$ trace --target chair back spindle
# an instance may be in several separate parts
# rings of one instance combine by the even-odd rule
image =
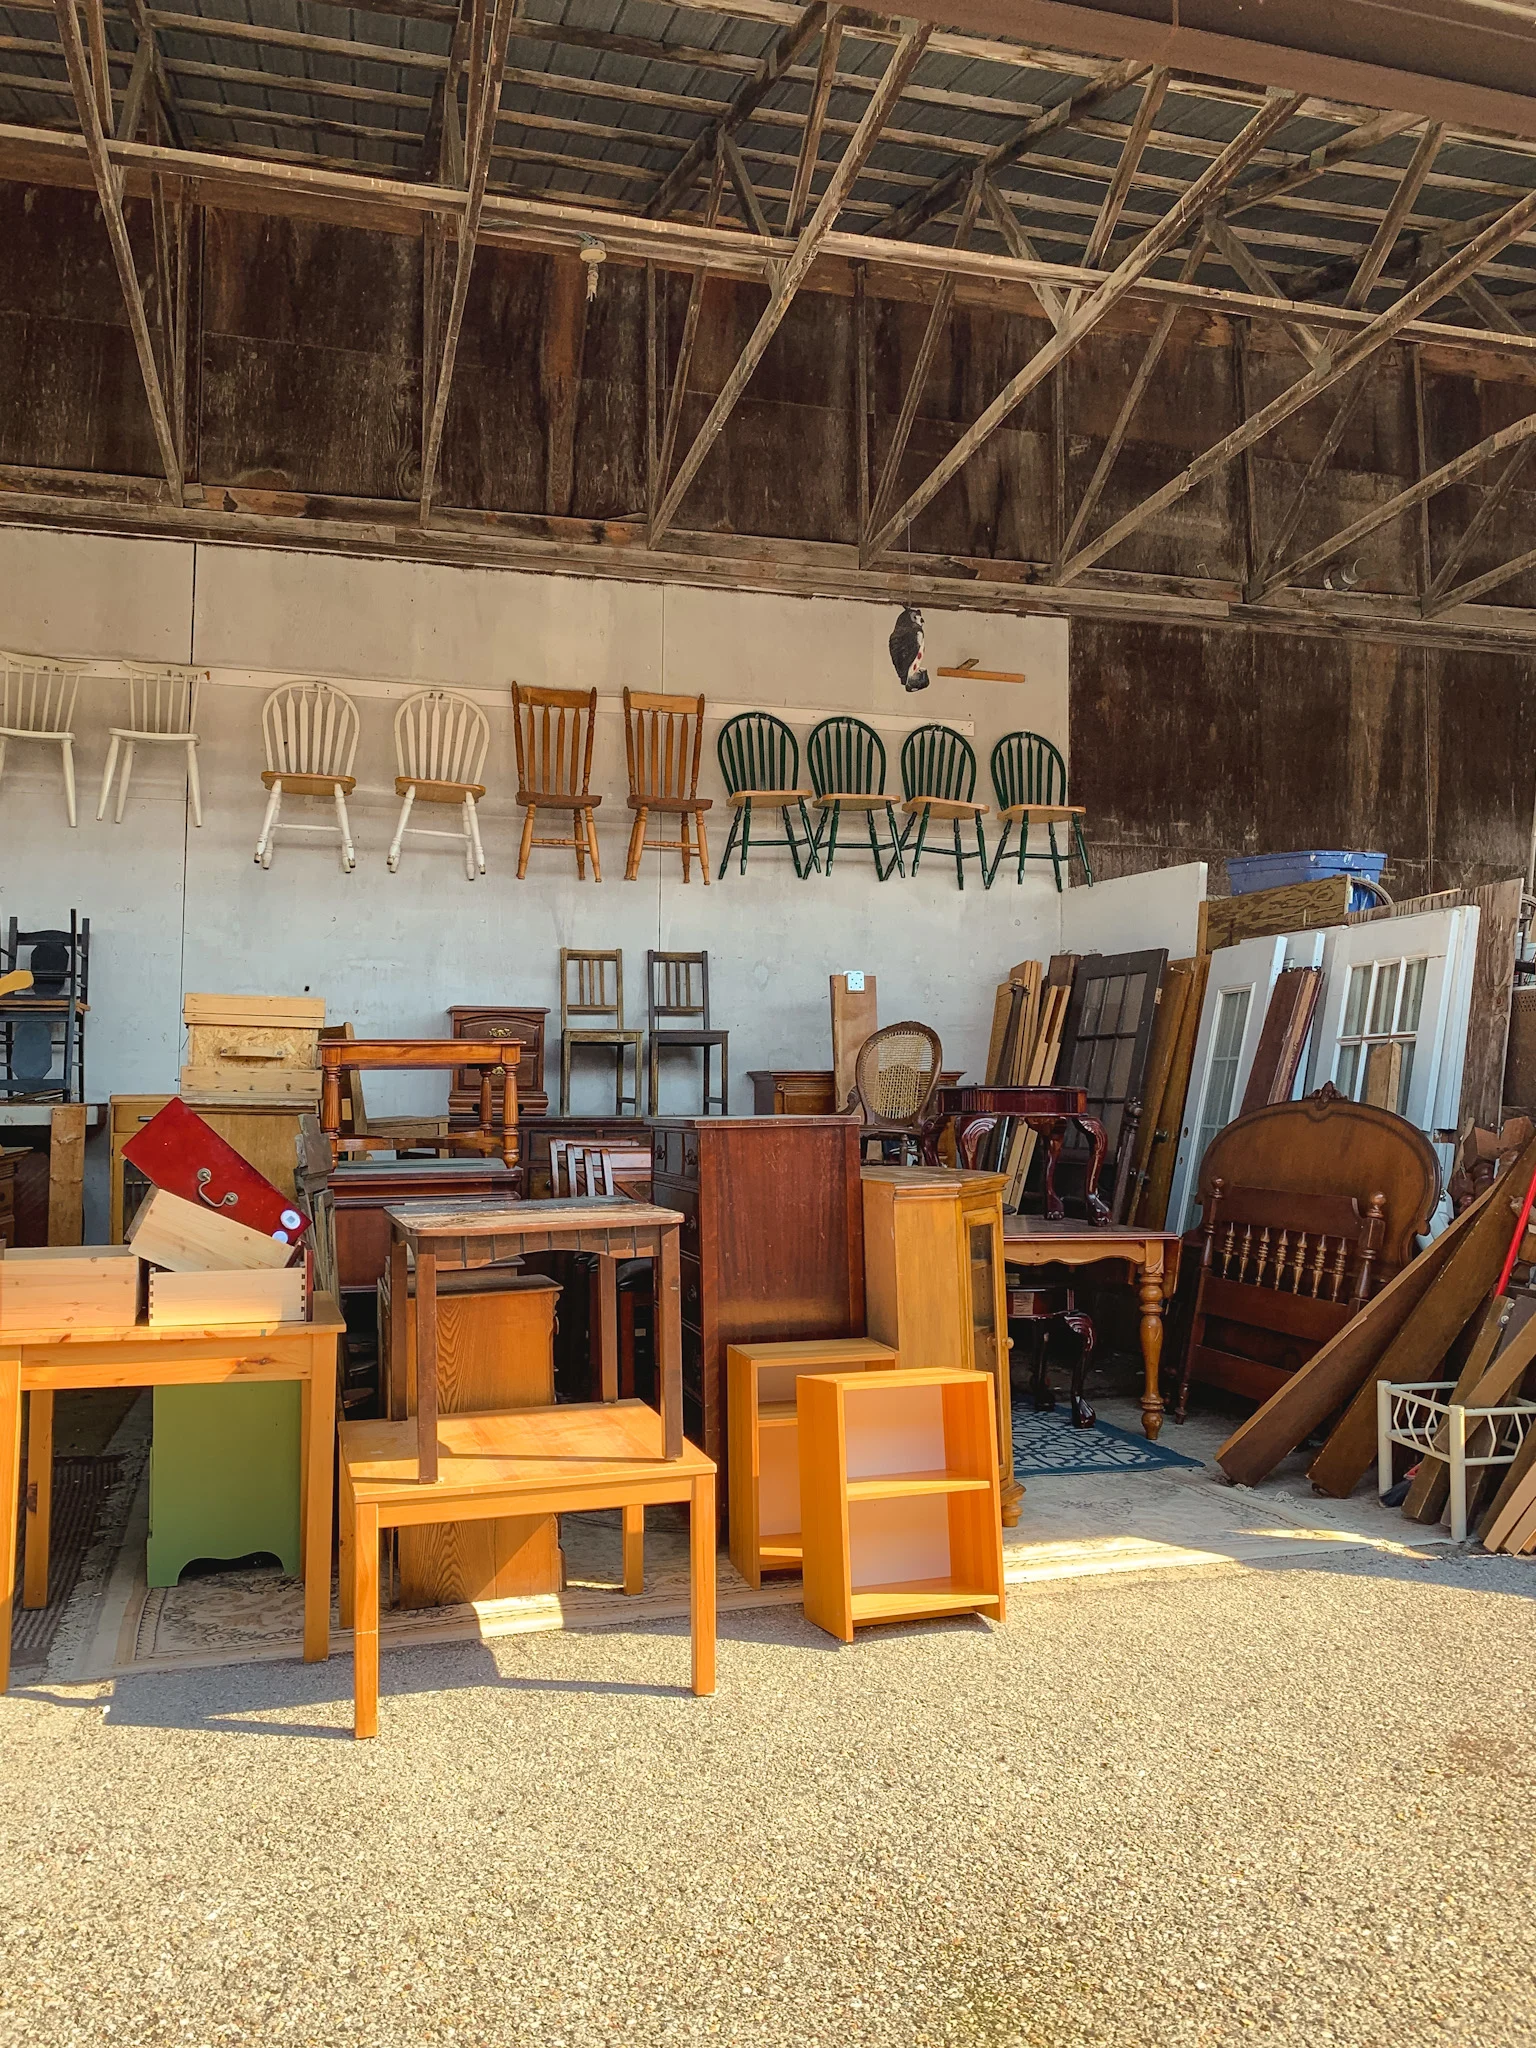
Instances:
[[[341,690],[324,681],[290,684],[270,694],[263,707],[262,722],[267,771],[274,775],[346,779],[352,775],[360,728],[360,716],[355,702]]]
[[[879,734],[864,721],[851,716],[835,716],[819,722],[807,739],[807,760],[813,788],[818,798],[840,795],[875,795],[885,793],[886,752]]]
[[[717,755],[727,793],[732,797],[743,791],[787,792],[797,788],[799,772],[799,746],[794,734],[785,721],[764,711],[739,714],[725,723],[717,739]]]
[[[974,751],[964,735],[937,722],[917,727],[904,741],[899,759],[904,799],[909,800],[924,798],[946,801],[972,802],[978,770]]]
[[[54,661],[32,655],[0,653],[0,735],[18,737],[62,737],[71,731],[83,664]]]
[[[482,709],[461,693],[434,689],[421,691],[403,701],[396,714],[394,728],[398,776],[414,781],[433,782],[468,787],[479,787],[490,738],[489,723]]]

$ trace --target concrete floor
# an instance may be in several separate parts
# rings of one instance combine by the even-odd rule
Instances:
[[[38,1687],[0,1699],[0,2042],[7,2044],[484,2044],[852,2042],[1156,2048],[1185,2043],[1511,2048],[1536,2038],[1535,1572],[1524,1562],[1350,1551],[1267,1567],[1014,1588],[1005,1627],[965,1621],[871,1632],[844,1648],[784,1607],[726,1617],[715,1698],[689,1697],[682,1624],[438,1646],[386,1658],[380,1740],[349,1739],[350,1664],[271,1664],[118,1679],[113,1687]]]

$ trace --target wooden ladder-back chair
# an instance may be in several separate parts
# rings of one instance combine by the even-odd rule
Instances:
[[[728,1031],[710,1027],[708,953],[684,953],[650,950],[647,954],[648,1022],[648,1114],[658,1115],[660,1054],[669,1050],[699,1050],[703,1056],[701,1115],[728,1115]],[[718,1050],[720,1074],[718,1094],[710,1092],[711,1053]],[[698,1022],[682,1025],[672,1020],[691,1018]]]
[[[845,810],[866,815],[870,848],[878,879],[883,881],[893,872],[906,873],[892,799],[885,792],[886,756],[882,739],[866,722],[850,716],[835,716],[819,722],[807,739],[807,762],[814,791],[814,806],[820,813],[814,851],[820,854],[825,834],[826,852],[823,871],[830,875],[837,846],[840,818]],[[884,811],[890,840],[890,854],[883,858],[876,832],[875,813]]]
[[[899,1161],[903,1161],[909,1144],[917,1149],[914,1163],[920,1162],[923,1143],[931,1136],[930,1107],[941,1080],[942,1045],[938,1034],[928,1025],[911,1020],[880,1028],[866,1040],[856,1059],[853,1091],[843,1108],[845,1113],[858,1109],[862,1119],[862,1140],[879,1139],[883,1156],[889,1141],[895,1141]]]
[[[572,1051],[582,1047],[603,1047],[615,1054],[615,1116],[640,1116],[641,1031],[625,1027],[622,951],[591,951],[563,948],[560,954],[561,1020],[560,1115],[568,1116]],[[633,1087],[628,1080],[630,1056],[633,1060]]]
[[[137,747],[180,747],[184,752],[188,794],[195,827],[203,825],[197,755],[196,717],[203,671],[194,668],[123,662],[129,709],[126,724],[109,727],[109,743],[96,814],[98,821],[105,816],[115,772],[119,778],[113,822],[122,822]]]
[[[532,847],[575,849],[578,877],[584,880],[589,856],[595,881],[602,881],[594,814],[603,798],[591,795],[590,786],[598,692],[528,687],[513,683],[512,688],[518,779],[517,804],[526,811],[516,876],[524,879]],[[573,833],[567,838],[536,836],[536,816],[540,809],[570,812]]]
[[[263,868],[271,867],[276,830],[338,832],[344,872],[356,866],[346,800],[356,786],[353,770],[361,722],[355,701],[324,680],[287,685],[273,692],[263,704],[262,725],[266,766],[261,779],[270,796],[253,858]],[[283,794],[333,800],[336,824],[279,824]]]
[[[725,723],[717,739],[717,756],[734,816],[718,875],[723,878],[739,836],[741,874],[746,872],[755,806],[770,811],[777,808],[798,879],[820,866],[807,807],[815,792],[799,786],[799,748],[794,733],[783,720],[761,710],[737,715]],[[790,807],[797,807],[804,840],[797,841]]]
[[[68,820],[72,828],[78,825],[73,758],[73,717],[83,665],[24,654],[4,653],[0,655],[0,776],[3,772],[8,744],[13,741],[53,744],[59,746]]]
[[[1366,1298],[1389,1282],[1412,1257],[1440,1197],[1440,1172],[1436,1154],[1423,1134],[1391,1111],[1351,1102],[1330,1085],[1301,1101],[1270,1105],[1234,1119],[1210,1142],[1199,1170],[1202,1227],[1185,1241],[1202,1248],[1176,1414],[1183,1416],[1191,1381],[1221,1387],[1254,1400],[1266,1400]]]
[[[696,795],[706,698],[635,692],[623,691],[630,808],[635,814],[628,850],[625,880],[637,879],[644,850],[680,850],[684,883],[691,881],[690,862],[697,857],[706,887],[709,883],[709,858],[704,817],[713,800]],[[652,810],[679,818],[679,838],[647,840],[648,820]]]
[[[463,848],[466,877],[472,880],[487,870],[480,837],[477,804],[486,791],[480,780],[491,735],[485,713],[462,693],[431,689],[415,693],[401,704],[394,721],[397,773],[394,791],[404,800],[386,862],[390,872],[398,872],[405,832],[459,842]],[[415,801],[459,806],[461,814],[461,830],[449,832],[409,824]]]
[[[1066,768],[1059,750],[1049,740],[1038,734],[1018,730],[999,739],[992,750],[990,765],[998,816],[1004,826],[993,857],[991,873],[994,877],[1005,855],[1011,832],[1017,824],[1020,833],[1016,880],[1022,882],[1028,860],[1051,862],[1057,889],[1061,891],[1063,867],[1070,869],[1071,852],[1075,849],[1089,887],[1094,880],[1082,829],[1085,807],[1068,804]],[[1047,828],[1048,852],[1029,853],[1030,827],[1041,824]],[[1071,837],[1065,854],[1057,847],[1056,825],[1069,826]]]
[[[958,887],[964,888],[964,862],[976,858],[984,887],[990,887],[992,872],[988,865],[983,826],[988,806],[974,800],[977,768],[974,752],[965,736],[941,724],[929,723],[914,729],[903,743],[900,760],[906,822],[900,842],[904,854],[910,834],[917,830],[910,872],[917,874],[931,819],[951,822]],[[966,819],[972,823],[976,840],[975,853],[964,850],[961,828]]]
[[[85,1029],[89,1006],[90,921],[71,910],[69,928],[25,930],[11,917],[0,953],[0,984],[10,984],[0,1002],[0,1098],[36,1101],[84,1102]]]

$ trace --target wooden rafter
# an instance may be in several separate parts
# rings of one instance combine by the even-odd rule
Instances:
[[[653,218],[666,219],[694,185],[702,170],[718,154],[721,137],[731,135],[751,117],[762,101],[781,81],[801,54],[825,28],[829,12],[827,0],[810,0],[793,25],[786,28],[733,98],[725,112],[706,126],[648,203],[646,211]]]
[[[167,406],[136,264],[122,208],[123,177],[112,163],[73,0],[55,0],[61,42],[98,197],[117,268],[161,460],[172,504],[181,507],[183,483],[180,447]]]
[[[1461,601],[1454,580],[1501,511],[1527,465],[1536,441],[1524,441],[1517,447],[1497,479],[1487,490],[1476,513],[1448,554],[1425,591],[1422,609],[1424,617],[1429,618]]]
[[[1441,124],[1430,124],[1425,130],[1399,185],[1385,211],[1355,276],[1344,296],[1344,304],[1351,307],[1364,306],[1394,249],[1404,221],[1413,207],[1439,148],[1443,132]]]
[[[981,180],[983,200],[988,213],[1002,237],[1010,256],[1019,261],[1041,262],[1037,252],[992,176],[984,173]],[[1054,328],[1059,328],[1066,316],[1066,295],[1042,279],[1035,282],[1036,292],[1043,310]]]
[[[1362,362],[1345,386],[1328,427],[1312,457],[1302,482],[1298,485],[1261,561],[1251,577],[1244,595],[1250,603],[1258,601],[1273,584],[1278,564],[1282,561],[1318,481],[1330,463],[1369,380],[1373,360]]]
[[[773,232],[759,200],[749,172],[736,143],[728,134],[721,137],[721,151],[733,189],[746,221],[754,233],[767,238]]]
[[[777,280],[768,304],[652,518],[649,535],[651,546],[665,533],[697,471],[720,434],[812,264],[821,243],[832,228],[846,196],[878,139],[907,79],[918,62],[932,35],[931,24],[921,24],[902,36],[868,104],[858,130],[835,169],[814,211]]]
[[[1243,170],[1266,140],[1293,116],[1299,102],[1296,95],[1271,95],[1220,156],[1193,183],[1184,196],[1064,322],[1047,344],[1016,374],[904,504],[870,540],[871,554],[883,552],[1005,421],[1025,396],[1038,386],[1160,258],[1179,245],[1192,223],[1202,217],[1218,194]]]
[[[890,504],[929,371],[948,323],[954,297],[956,280],[948,274],[940,278],[930,310],[929,318],[907,381],[902,402],[871,507],[868,525],[877,527]],[[977,173],[967,195],[956,237],[957,245],[963,245],[970,235],[981,203],[984,178]]]
[[[1502,585],[1536,568],[1536,548],[1525,552],[1471,579],[1465,584],[1448,592],[1436,608],[1436,612],[1447,612],[1476,601]]]
[[[1299,581],[1314,569],[1325,565],[1444,489],[1461,481],[1503,452],[1518,449],[1536,435],[1536,411],[1494,433],[1338,531],[1273,572],[1261,594]]]
[[[1271,299],[1283,298],[1286,294],[1278,281],[1214,210],[1204,222],[1205,231],[1216,250],[1256,295]],[[1279,324],[1308,365],[1314,369],[1329,359],[1328,347],[1311,326],[1283,318]]]
[[[458,343],[484,201],[511,22],[518,0],[492,0],[487,47],[482,32],[483,0],[475,0],[470,39],[465,153],[467,171],[463,207],[456,221],[457,241],[452,285],[446,308],[438,318],[429,301],[429,314],[436,328],[433,351],[423,363],[423,376],[430,393],[423,438],[420,507],[422,524],[429,520]]]
[[[1536,193],[1532,191],[1427,278],[1338,348],[1329,365],[1309,373],[1184,468],[1181,473],[1084,547],[1063,568],[1063,576],[1075,575],[1101,558],[1158,513],[1175,502],[1324,391],[1342,380],[1434,305],[1458,288],[1488,257],[1523,231],[1536,216]]]
[[[1101,267],[1152,132],[1152,125],[1164,99],[1171,77],[1169,69],[1159,68],[1148,75],[1142,98],[1084,251],[1083,262],[1087,268]]]
[[[796,235],[802,223],[811,188],[812,177],[817,165],[821,138],[836,69],[842,34],[840,14],[834,8],[829,15],[823,34],[811,99],[803,130],[800,149],[786,214],[785,234]]]
[[[700,268],[692,275],[679,350],[658,454],[656,495],[665,494],[685,398],[708,273]],[[711,227],[720,207],[726,172],[723,146],[717,155],[705,209],[704,224]]]
[[[1072,91],[1038,118],[1029,121],[989,151],[982,162],[990,175],[1017,162],[1041,140],[1069,126],[1073,120],[1112,99],[1153,68],[1143,63],[1131,62],[1116,65],[1104,75]],[[971,166],[960,165],[894,211],[882,225],[882,233],[891,238],[908,237],[945,210],[961,195],[971,174]],[[935,144],[942,147],[946,138],[934,137]]]

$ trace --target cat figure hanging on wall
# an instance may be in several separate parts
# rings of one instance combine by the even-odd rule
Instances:
[[[888,646],[893,665],[903,687],[909,692],[927,689],[931,683],[924,664],[924,623],[921,609],[907,605],[901,612],[889,638]]]

